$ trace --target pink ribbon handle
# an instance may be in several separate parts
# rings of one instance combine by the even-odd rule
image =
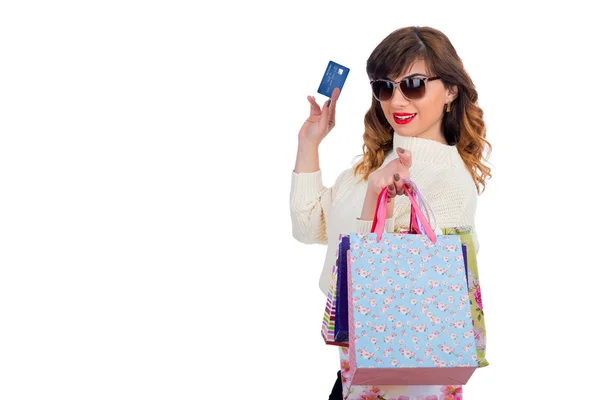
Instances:
[[[385,226],[385,222],[387,214],[387,198],[388,200],[387,188],[384,187],[381,191],[378,197],[377,202],[374,219],[371,228],[371,233],[377,233],[377,242],[380,242]]]
[[[424,215],[417,202],[408,188],[404,182],[403,184],[403,188],[411,203],[411,225],[413,225],[412,216],[415,215],[418,221],[428,237],[435,245],[436,242],[436,235],[434,231],[431,227],[429,223]],[[412,226],[412,228],[418,230],[417,226]],[[419,232],[417,233],[423,234],[423,232]]]
[[[381,241],[382,234],[384,230],[387,213],[387,202],[388,196],[386,186],[381,191],[378,197],[375,213],[371,229],[371,233],[377,233],[377,242]],[[411,220],[416,217],[428,238],[435,244],[436,242],[436,235],[409,189],[405,183],[403,183],[403,188],[411,203]],[[415,228],[419,234],[423,234],[423,232],[419,232],[417,226],[413,226],[413,223],[418,221],[411,221],[412,228]]]

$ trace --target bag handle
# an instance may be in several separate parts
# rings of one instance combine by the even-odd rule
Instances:
[[[418,188],[414,182],[408,179],[405,179],[404,182],[410,182],[414,191],[413,195],[417,201],[419,208],[424,212],[425,218],[429,223],[432,228],[434,228],[434,232],[437,232],[438,225],[436,216],[431,207],[425,199],[421,194]],[[409,230],[414,230],[419,232],[416,233],[422,234],[424,230],[420,222],[417,218],[411,204],[411,210],[410,225]]]
[[[381,191],[378,197],[375,213],[371,229],[371,233],[376,233],[378,243],[381,239],[381,237],[384,230],[387,213],[387,200],[388,198],[386,186]],[[406,184],[406,180],[404,180],[403,186],[405,193],[408,197],[411,203],[411,217],[414,210],[417,220],[430,240],[434,243],[436,242],[436,234],[425,217],[413,195]],[[408,180],[412,185],[416,188],[414,182]],[[421,234],[424,232],[417,232]]]
[[[384,187],[381,191],[378,197],[376,207],[375,213],[372,224],[371,229],[371,233],[377,233],[377,241],[379,242],[385,227],[385,222],[387,214],[387,201],[388,199],[387,188]]]
[[[417,221],[424,232],[417,232],[421,234],[426,234],[430,240],[434,243],[436,243],[436,235],[429,222],[424,215],[420,207],[408,188],[404,182],[403,187],[411,203],[411,216],[414,211]],[[415,182],[411,182],[412,186],[416,188]],[[412,228],[415,229],[414,225]]]

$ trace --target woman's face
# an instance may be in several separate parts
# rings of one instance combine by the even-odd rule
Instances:
[[[442,131],[441,124],[447,103],[455,99],[456,95],[456,87],[446,88],[440,79],[425,82],[425,94],[423,98],[416,100],[407,100],[396,88],[391,101],[379,102],[388,122],[398,135],[416,137],[434,140],[447,144]],[[422,59],[413,64],[406,74],[387,78],[397,82],[408,77],[431,77],[427,72],[425,63]],[[409,114],[413,116],[406,118]]]

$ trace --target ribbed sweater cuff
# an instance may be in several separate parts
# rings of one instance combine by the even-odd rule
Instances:
[[[297,173],[294,171],[292,171],[292,192],[302,193],[302,197],[309,198],[314,198],[318,197],[321,192],[326,189],[322,181],[322,177],[321,170],[317,170],[319,171],[308,173]]]
[[[357,219],[356,228],[357,233],[367,233],[371,231],[371,227],[373,222],[372,220],[365,220]],[[395,218],[391,217],[386,219],[384,227],[384,231],[388,233],[394,233],[394,219]]]

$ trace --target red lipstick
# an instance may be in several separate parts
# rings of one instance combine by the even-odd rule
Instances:
[[[393,113],[393,117],[395,122],[398,124],[407,124],[413,120],[416,115],[416,113]]]

